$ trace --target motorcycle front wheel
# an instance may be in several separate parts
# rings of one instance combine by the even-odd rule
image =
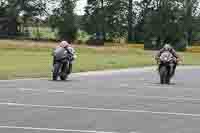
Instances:
[[[168,74],[167,67],[165,66],[161,66],[159,71],[160,75],[160,83],[162,84],[166,84],[167,82],[167,78]]]
[[[60,78],[62,80],[66,80],[68,77],[68,73],[67,73],[69,68],[68,65],[68,63],[64,63],[62,66],[62,68]]]

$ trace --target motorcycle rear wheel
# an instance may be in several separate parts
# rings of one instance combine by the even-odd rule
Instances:
[[[68,76],[67,72],[69,68],[68,65],[68,63],[66,63],[62,65],[61,76],[60,74],[60,79],[64,81],[65,80],[69,77]]]
[[[53,80],[57,80],[58,76],[59,76],[59,72],[61,64],[59,63],[55,63],[53,67],[53,73],[52,78]]]

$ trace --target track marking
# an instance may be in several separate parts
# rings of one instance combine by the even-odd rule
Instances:
[[[52,128],[39,128],[29,127],[25,127],[11,126],[0,126],[1,129],[17,129],[30,130],[45,131],[49,131],[64,132],[72,132],[87,133],[118,133],[116,132],[110,132],[102,131],[88,130],[79,130],[65,129],[58,129],[54,128],[56,129]]]
[[[54,93],[65,93],[67,92],[63,90],[59,90],[45,89],[38,89],[24,88],[19,88],[19,90],[24,92],[27,91],[37,92],[41,92]]]
[[[184,87],[170,86],[165,85],[167,86],[162,85],[164,86],[159,85],[161,86],[157,85],[158,86],[144,83],[140,83],[144,86],[138,86],[140,85],[136,86],[132,85],[134,84],[125,83],[121,83],[117,86],[120,87],[122,87],[132,89],[136,90],[134,89],[161,89],[159,90],[164,89],[176,89],[181,90],[179,89],[184,90],[199,89],[195,87],[191,88],[193,87],[182,88]],[[8,87],[4,87],[4,89],[21,89],[22,91],[25,90],[30,90],[34,88],[21,88],[23,87],[19,88]],[[47,87],[46,90],[48,89]],[[38,90],[37,88],[36,90]]]
[[[123,87],[130,87],[129,84],[123,83],[122,83],[118,86]]]
[[[46,90],[37,89],[19,88],[19,90],[25,92],[25,91],[38,92],[56,93],[62,93],[66,95],[81,95],[94,96],[111,97],[131,97],[147,99],[154,99],[173,101],[199,101],[200,103],[200,99],[191,98],[183,97],[170,97],[154,96],[147,96],[143,95],[129,94],[109,94],[105,92],[100,94],[100,92],[96,93],[98,92],[76,92],[70,91],[72,92],[61,90],[56,90],[44,89]]]
[[[80,107],[64,106],[56,106],[44,105],[40,105],[26,104],[10,103],[0,103],[0,105],[12,106],[19,107],[25,107],[38,108],[42,108],[59,109],[64,109],[79,110],[96,111],[101,111],[114,112],[118,112],[135,113],[146,113],[158,115],[169,115],[182,116],[199,117],[200,117],[200,114],[192,114],[186,113],[170,112],[158,112],[146,110],[134,110],[118,109],[114,109],[98,108],[94,108],[84,107]]]

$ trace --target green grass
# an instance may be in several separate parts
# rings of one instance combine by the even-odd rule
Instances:
[[[187,52],[185,53],[179,53],[183,59],[183,61],[182,65],[200,65],[200,59],[199,61],[200,57],[200,53],[191,53]]]
[[[47,76],[47,71],[49,70],[50,58],[49,53],[50,52],[41,50],[43,51],[26,50],[20,49],[21,50],[9,49],[1,49],[0,52],[0,58],[1,62],[0,69],[0,79],[8,79],[18,77],[34,77]]]
[[[23,41],[13,41],[5,40],[0,42],[0,61],[1,59],[0,67],[0,79],[26,78],[41,77],[50,77],[51,73],[52,64],[51,49],[57,44],[51,43],[44,43],[27,41],[21,42]],[[73,72],[80,72],[100,70],[111,69],[125,68],[134,67],[144,66],[155,65],[153,58],[154,56],[153,52],[149,51],[145,51],[141,49],[134,48],[130,46],[120,46],[122,47],[116,46],[96,47],[80,46],[76,46],[75,45],[78,57],[74,64]],[[200,53],[180,53],[184,60],[184,65],[200,65]]]

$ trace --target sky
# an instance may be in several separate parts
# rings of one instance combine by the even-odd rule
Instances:
[[[79,15],[83,15],[84,13],[84,9],[87,4],[87,0],[78,0],[78,2],[76,4],[75,13]],[[52,13],[52,10],[57,7],[58,7],[59,3],[60,2],[50,2],[52,3],[47,3],[47,6],[49,13]]]
[[[75,13],[79,15],[83,15],[84,13],[84,8],[87,4],[87,0],[79,0],[77,3],[77,5],[75,9]],[[141,1],[139,0],[132,0],[135,1]]]
[[[87,0],[79,0],[77,3],[75,10],[75,13],[79,15],[83,15],[84,13],[84,8],[87,4]]]
[[[87,0],[78,0],[77,5],[76,3],[75,13],[79,15],[83,15],[84,13],[84,8],[87,4]],[[49,5],[50,9],[52,6],[53,5]],[[135,1],[141,1],[139,0],[132,0]],[[57,3],[55,3],[54,8],[56,4]]]

